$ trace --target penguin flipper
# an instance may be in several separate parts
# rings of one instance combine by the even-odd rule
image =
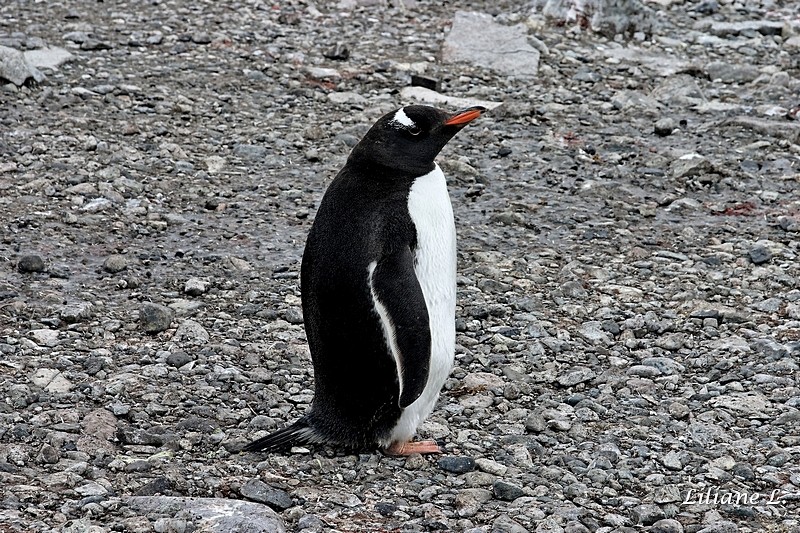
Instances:
[[[428,310],[420,284],[415,274],[413,253],[408,246],[371,264],[369,282],[375,308],[381,320],[389,348],[397,366],[399,385],[399,407],[404,408],[411,404],[422,394],[428,378],[431,350],[431,336]]]
[[[296,445],[318,443],[324,440],[319,437],[314,429],[308,425],[307,420],[301,419],[286,427],[247,444],[242,450],[248,452],[270,452],[287,450]]]

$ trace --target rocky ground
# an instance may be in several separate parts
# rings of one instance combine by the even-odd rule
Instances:
[[[545,18],[526,2],[408,2],[403,8],[353,0],[334,3],[240,1],[46,2],[7,0],[0,5],[0,44],[20,51],[61,46],[74,56],[37,83],[0,87],[0,486],[0,532],[128,532],[255,531],[660,532],[800,531],[800,125],[800,23],[798,2],[662,1],[651,3],[653,27],[631,28],[615,39]],[[312,378],[302,324],[298,275],[303,243],[321,194],[359,137],[377,117],[411,99],[412,78],[447,95],[503,103],[460,133],[439,158],[451,185],[459,241],[457,362],[435,412],[420,432],[443,443],[443,456],[400,459],[373,453],[342,456],[323,448],[269,456],[238,453],[248,439],[298,418],[311,400]],[[524,65],[486,67],[493,59],[449,62],[469,38],[442,49],[458,8],[493,14],[482,27],[521,25]]]

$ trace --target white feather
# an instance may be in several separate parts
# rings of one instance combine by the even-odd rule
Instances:
[[[429,315],[431,335],[431,355],[429,373],[425,388],[417,400],[405,408],[388,441],[382,443],[385,447],[394,442],[406,442],[414,436],[417,428],[432,412],[440,391],[452,368],[455,342],[456,262],[456,237],[453,213],[444,175],[437,164],[433,171],[417,178],[412,185],[408,199],[408,209],[417,233],[415,272],[421,287]]]
[[[395,326],[385,306],[378,298],[373,285],[373,274],[378,262],[374,261],[368,265],[368,282],[375,309],[382,323],[385,340],[390,349],[391,354],[395,361],[398,375],[399,387],[399,394],[402,395],[403,388],[402,369],[399,353],[400,353],[397,343]]]
[[[404,108],[400,108],[395,114],[391,122],[396,123],[404,127],[409,128],[413,127],[417,124],[404,112]]]

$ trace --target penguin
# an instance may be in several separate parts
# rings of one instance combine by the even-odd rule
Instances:
[[[435,158],[452,137],[486,110],[478,105],[452,114],[424,105],[408,105],[382,116],[352,150],[344,166],[327,188],[309,233],[301,264],[301,301],[314,372],[314,395],[309,411],[293,424],[245,445],[244,451],[281,451],[301,444],[325,444],[350,450],[381,449],[390,456],[441,452],[435,441],[412,441],[418,426],[430,415],[454,361],[456,285],[456,231],[445,177]]]

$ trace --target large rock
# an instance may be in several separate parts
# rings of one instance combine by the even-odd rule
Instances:
[[[134,496],[127,498],[127,506],[134,511],[152,517],[161,515],[173,518],[179,511],[185,511],[195,517],[196,533],[228,533],[234,531],[245,533],[285,533],[285,525],[277,513],[265,505],[237,500],[218,498],[205,498],[158,496]]]
[[[522,24],[508,26],[496,23],[490,15],[484,13],[457,11],[450,30],[443,45],[443,60],[447,62],[467,62],[479,67],[491,69],[503,74],[521,77],[535,77],[538,71],[539,51],[529,44],[526,26]]]
[[[501,102],[496,102],[471,98],[464,98],[445,95],[423,87],[411,86],[400,89],[400,96],[404,102],[415,102],[454,109],[461,109],[474,106],[480,106],[484,107],[488,110],[493,110],[504,104]]]
[[[73,60],[74,56],[70,52],[63,48],[57,47],[47,47],[38,49],[30,50],[24,52],[24,57],[28,64],[39,69],[55,69],[64,63]]]
[[[18,86],[22,86],[28,79],[32,79],[36,82],[42,82],[45,78],[44,74],[26,60],[25,56],[21,51],[5,46],[0,46],[0,78],[7,80]]]

